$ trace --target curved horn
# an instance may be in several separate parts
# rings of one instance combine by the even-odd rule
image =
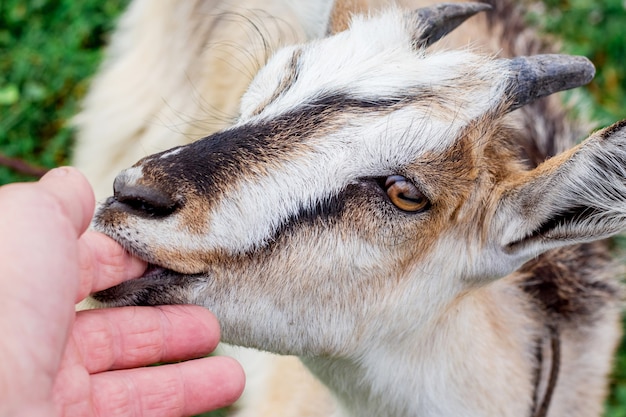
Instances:
[[[580,56],[546,54],[527,57],[518,57],[506,60],[511,73],[507,95],[510,102],[510,111],[514,110],[542,97],[558,92],[578,87],[589,83],[595,75],[595,67],[587,58]]]
[[[411,17],[417,24],[418,32],[414,35],[413,43],[416,49],[428,47],[449,33],[470,17],[479,12],[491,9],[490,5],[483,3],[444,3],[435,6],[417,9],[411,13]]]

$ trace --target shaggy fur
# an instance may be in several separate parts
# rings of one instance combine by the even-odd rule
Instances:
[[[620,289],[617,270],[603,239],[626,228],[626,128],[620,123],[575,145],[582,128],[568,119],[557,97],[548,94],[583,83],[560,79],[587,79],[590,67],[584,60],[549,56],[523,60],[500,59],[551,51],[522,21],[522,11],[507,0],[491,0],[492,11],[477,15],[433,46],[423,15],[409,11],[435,2],[407,0],[403,11],[377,2],[263,2],[263,12],[250,1],[235,13],[219,1],[155,2],[135,0],[119,26],[108,60],[77,120],[81,134],[75,158],[103,195],[118,170],[151,153],[115,178],[114,193],[100,208],[93,225],[156,266],[145,276],[93,296],[104,305],[198,303],[218,314],[226,342],[298,357],[321,384],[294,359],[244,352],[252,377],[238,414],[284,416],[589,416],[600,415],[612,354],[619,337]],[[426,201],[414,214],[398,209],[385,179],[401,176],[413,201]],[[527,95],[521,74],[541,68],[529,82],[546,77],[552,67],[573,69]],[[229,115],[231,127],[187,145],[191,138],[207,135],[226,125],[224,118],[206,119],[216,109]],[[178,113],[191,119],[171,130]],[[237,111],[234,106],[252,77]],[[370,9],[370,17],[356,14]]]

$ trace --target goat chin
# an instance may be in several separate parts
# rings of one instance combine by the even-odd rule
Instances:
[[[626,122],[618,123],[575,143],[589,127],[585,121],[571,121],[554,93],[589,83],[595,70],[586,58],[554,54],[524,22],[521,6],[510,0],[439,5],[429,0],[403,0],[391,5],[384,0],[266,1],[245,0],[237,5],[217,0],[166,2],[133,0],[113,35],[108,58],[95,79],[76,122],[79,131],[74,163],[89,177],[101,202],[92,227],[114,238],[129,251],[153,265],[143,277],[95,294],[78,307],[195,303],[211,309],[221,321],[223,341],[242,347],[223,346],[247,368],[248,388],[234,413],[239,416],[561,416],[600,416],[614,349],[620,338],[620,272],[604,240],[626,228]]]

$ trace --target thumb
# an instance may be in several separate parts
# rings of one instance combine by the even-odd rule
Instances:
[[[53,169],[43,176],[36,185],[41,188],[58,200],[61,209],[66,217],[73,225],[78,237],[86,230],[89,225],[95,209],[95,197],[92,188],[82,173],[76,169],[71,167],[63,167]]]

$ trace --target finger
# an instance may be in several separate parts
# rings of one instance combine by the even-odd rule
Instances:
[[[76,349],[76,358],[81,358],[89,373],[143,366],[160,362],[168,362],[205,356],[214,350],[219,341],[219,325],[215,316],[206,309],[198,306],[180,305],[176,306],[142,307],[128,307],[83,311],[78,313],[72,336],[72,345],[67,353],[72,354],[72,349]]]
[[[211,357],[176,364],[154,367],[101,373],[92,376],[92,403],[97,415],[104,416],[149,416],[153,417],[168,416],[188,416],[220,408],[232,404],[241,394],[245,381],[243,371],[237,362],[227,357]]]
[[[106,289],[127,280],[140,277],[146,268],[146,262],[132,256],[120,246],[117,242],[103,234],[87,230],[80,240],[79,252],[80,286],[76,301],[77,302],[94,292]]]
[[[87,180],[77,169],[70,167],[62,167],[51,170],[40,179],[37,185],[41,190],[54,197],[59,204],[59,208],[67,219],[71,222],[78,236],[86,230],[90,222],[94,212],[95,206],[95,199],[93,191]]]

